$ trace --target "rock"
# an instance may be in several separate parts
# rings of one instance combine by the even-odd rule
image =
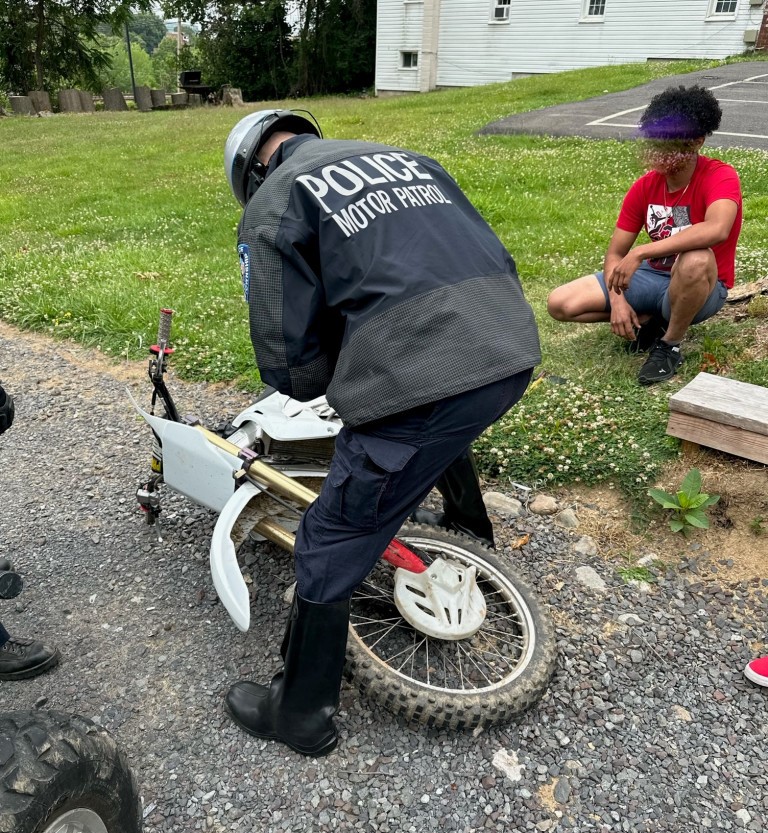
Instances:
[[[102,97],[103,95],[104,109],[110,111],[125,111],[128,109],[123,94],[119,88],[109,88],[103,90]]]
[[[574,529],[578,527],[579,521],[574,510],[570,508],[566,508],[556,515],[555,519],[555,523],[564,528],[570,529]]]
[[[58,91],[58,99],[59,109],[61,113],[77,113],[82,112],[82,106],[79,91],[75,89],[63,89]]]
[[[581,536],[573,546],[573,550],[580,555],[589,556],[594,556],[597,552],[597,547],[595,541],[589,536]]]
[[[85,113],[91,112],[95,112],[95,108],[93,94],[88,91],[79,90],[78,93],[80,101],[81,111]]]
[[[692,717],[689,711],[683,707],[679,705],[673,705],[671,708],[671,712],[674,717],[685,722],[692,722]]]
[[[557,780],[554,787],[553,796],[556,801],[561,804],[566,804],[571,794],[571,787],[567,778],[562,777]]]
[[[150,89],[148,86],[136,86],[135,91],[134,99],[137,109],[141,112],[149,112],[152,108],[152,99]]]
[[[617,621],[622,624],[631,626],[638,625],[642,625],[644,621],[640,617],[633,613],[624,613],[617,616]]]
[[[492,761],[494,766],[502,772],[510,781],[517,782],[522,780],[522,773],[525,768],[524,764],[519,763],[516,751],[508,751],[504,749],[500,749],[494,755]]]
[[[27,96],[10,96],[9,99],[12,111],[16,115],[35,115],[35,109],[31,99]]]
[[[528,506],[528,508],[532,513],[542,515],[551,515],[558,511],[558,504],[554,497],[539,494],[535,497]]]
[[[586,566],[581,566],[576,569],[576,577],[579,582],[590,589],[604,594],[607,590],[607,586],[605,582],[593,568]]]
[[[165,107],[166,103],[166,91],[163,89],[151,89],[150,92],[152,104],[152,107],[155,108]]]
[[[494,512],[503,517],[510,518],[519,518],[524,512],[523,504],[518,500],[499,492],[489,492],[483,495],[483,501],[488,511]]]
[[[736,816],[745,826],[750,823],[752,818],[750,813],[744,807],[735,813]]]
[[[48,91],[43,90],[28,91],[28,96],[32,103],[34,108],[37,113],[44,112],[48,112],[52,111],[52,108]]]

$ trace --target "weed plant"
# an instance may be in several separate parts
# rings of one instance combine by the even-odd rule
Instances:
[[[140,359],[154,340],[159,307],[175,308],[173,368],[189,380],[233,380],[254,391],[258,388],[235,248],[239,209],[227,186],[222,168],[222,148],[229,130],[247,111],[220,107],[146,113],[97,113],[41,119],[16,118],[0,120],[0,317],[16,325],[88,344],[125,359]],[[480,457],[487,474],[540,483],[601,482],[612,477],[628,490],[647,484],[674,449],[664,437],[667,398],[679,385],[675,382],[652,391],[638,388],[633,378],[641,360],[626,356],[605,327],[580,327],[552,322],[545,313],[545,298],[554,286],[599,268],[626,188],[641,171],[633,143],[569,138],[475,135],[483,125],[514,113],[626,89],[664,75],[718,66],[714,61],[676,61],[596,68],[522,79],[503,84],[385,99],[332,98],[253,104],[253,110],[267,106],[307,107],[319,118],[327,136],[387,142],[435,156],[451,172],[512,253],[541,329],[545,372],[568,379],[567,386],[541,385],[480,443]],[[743,182],[745,221],[738,254],[737,273],[739,281],[751,281],[768,274],[768,167],[764,151],[704,149],[736,166]],[[750,358],[757,319],[733,324],[708,322],[693,329],[683,348],[688,357],[679,380],[683,383],[697,373],[704,354],[711,354],[739,379],[768,384],[768,362]],[[702,349],[705,338],[719,342],[718,352]]]

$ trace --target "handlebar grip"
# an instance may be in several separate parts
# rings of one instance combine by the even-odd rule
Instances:
[[[171,309],[163,308],[160,312],[157,340],[157,345],[164,347],[168,347],[170,341],[171,323],[173,312]]]

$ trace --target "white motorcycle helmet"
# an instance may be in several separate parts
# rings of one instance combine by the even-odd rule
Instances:
[[[263,182],[268,167],[259,161],[257,155],[266,140],[276,131],[283,131],[299,134],[312,134],[322,138],[322,134],[319,125],[312,114],[307,111],[277,110],[262,110],[251,114],[240,120],[231,131],[226,141],[224,152],[224,163],[227,180],[236,199],[243,207]],[[310,119],[298,114],[304,112]]]

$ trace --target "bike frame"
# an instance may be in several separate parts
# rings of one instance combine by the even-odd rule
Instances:
[[[157,488],[162,482],[194,501],[219,513],[210,545],[210,567],[216,591],[235,624],[242,631],[248,630],[250,622],[250,597],[238,564],[232,534],[235,525],[251,501],[264,495],[300,514],[317,498],[317,494],[296,480],[260,460],[258,453],[249,448],[241,448],[199,424],[181,419],[164,379],[167,368],[167,357],[174,352],[169,345],[172,310],[162,309],[157,343],[150,348],[149,375],[153,388],[151,412],[145,412],[127,392],[135,408],[150,426],[154,435],[151,478],[137,490],[137,498],[150,524],[156,520],[160,512]],[[421,558],[403,543],[394,539],[381,556],[396,568],[422,574],[427,568]],[[254,525],[253,531],[292,553],[296,536],[267,514]],[[162,417],[153,414],[158,397],[163,403],[166,414]]]

